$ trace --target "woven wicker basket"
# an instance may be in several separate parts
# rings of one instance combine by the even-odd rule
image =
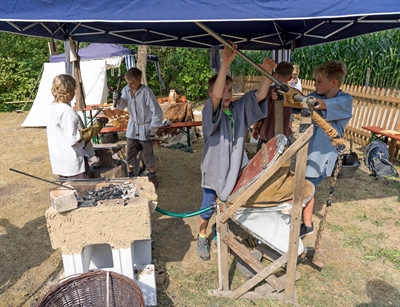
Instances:
[[[78,306],[105,307],[119,307],[136,306],[140,307],[145,306],[144,299],[141,290],[134,281],[127,277],[117,273],[98,270],[97,271],[75,275],[63,280],[39,300],[36,307],[74,307]]]

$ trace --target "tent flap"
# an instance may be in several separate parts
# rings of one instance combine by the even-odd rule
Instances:
[[[26,127],[46,127],[46,114],[48,107],[53,101],[53,96],[51,92],[51,87],[54,77],[65,72],[64,62],[58,63],[45,63],[37,94],[31,109],[25,120],[21,126]],[[90,105],[104,103],[107,99],[108,92],[106,70],[105,60],[97,60],[95,61],[84,61],[80,63],[83,83],[85,84],[85,90],[86,96],[85,101],[86,105]],[[72,103],[72,106],[75,102],[75,97]]]

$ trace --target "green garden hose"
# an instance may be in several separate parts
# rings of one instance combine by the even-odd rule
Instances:
[[[156,207],[155,211],[168,216],[180,218],[186,218],[191,217],[197,215],[199,215],[204,212],[211,210],[216,209],[217,205],[215,203],[210,206],[193,212],[182,213],[178,213],[172,212]]]

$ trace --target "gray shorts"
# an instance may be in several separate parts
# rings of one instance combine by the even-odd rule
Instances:
[[[130,166],[134,167],[136,161],[138,157],[138,153],[142,150],[142,156],[144,163],[147,168],[150,168],[155,166],[155,161],[153,147],[153,142],[151,141],[141,141],[137,139],[133,139],[127,138],[127,153],[126,160],[128,164],[128,168]]]

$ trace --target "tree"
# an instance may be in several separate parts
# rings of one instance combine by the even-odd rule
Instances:
[[[147,65],[147,45],[139,45],[138,47],[138,51],[137,68],[141,70],[142,72],[142,78],[141,83],[145,85],[147,85],[147,79],[146,75]]]

